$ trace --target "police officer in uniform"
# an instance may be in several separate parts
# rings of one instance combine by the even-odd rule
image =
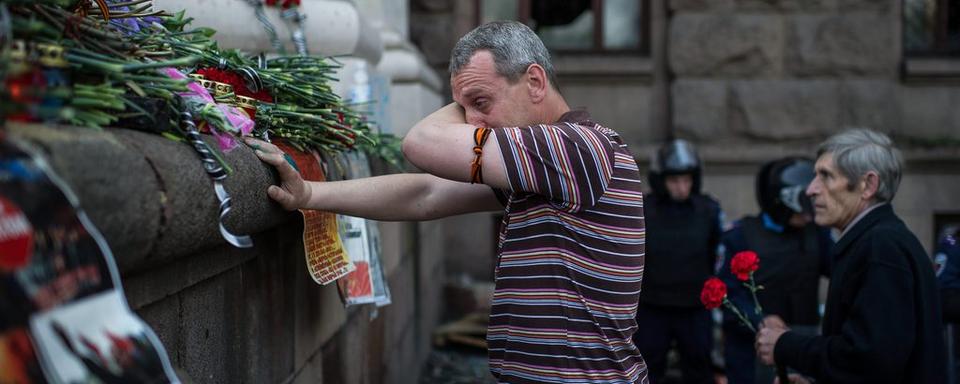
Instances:
[[[730,259],[740,251],[755,251],[760,260],[758,271],[754,273],[755,283],[764,287],[756,293],[765,315],[779,314],[794,330],[815,333],[820,320],[818,298],[819,276],[827,276],[829,250],[832,243],[828,229],[816,226],[812,220],[812,207],[804,191],[815,176],[814,162],[806,158],[789,157],[767,163],[761,167],[756,180],[756,196],[762,211],[760,215],[744,217],[734,223],[732,228],[723,234],[721,247],[724,258],[719,275],[728,287],[728,297],[756,326],[762,322],[762,314],[756,314],[752,295],[730,271]],[[734,314],[724,308],[724,355],[728,381],[733,384],[771,383],[776,375],[772,368],[756,363],[755,336]]]
[[[634,340],[648,366],[651,382],[658,383],[664,380],[667,353],[674,341],[680,354],[680,366],[685,383],[712,383],[713,377],[710,354],[712,322],[710,315],[698,299],[704,281],[713,274],[722,228],[721,210],[718,202],[701,193],[701,162],[692,145],[684,140],[673,140],[660,147],[651,162],[650,181],[653,193],[645,195],[646,243],[645,271],[637,316],[638,327]]]
[[[960,323],[960,239],[960,227],[951,226],[944,229],[940,234],[933,260],[936,273],[940,287],[944,320],[948,323]]]

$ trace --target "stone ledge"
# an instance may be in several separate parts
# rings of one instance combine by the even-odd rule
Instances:
[[[219,207],[211,182],[192,147],[155,134],[123,129],[97,130],[77,127],[24,124],[8,124],[7,130],[13,137],[34,143],[44,151],[51,166],[70,186],[79,199],[82,207],[110,245],[122,273],[150,268],[225,243],[218,230]],[[255,234],[296,218],[295,214],[285,211],[270,200],[266,193],[266,186],[276,182],[276,175],[247,148],[239,147],[223,155],[234,171],[223,184],[232,197],[233,210],[229,213],[225,223],[236,234]],[[216,145],[210,136],[204,138],[212,145]]]
[[[917,80],[949,80],[960,81],[960,57],[955,57],[945,58],[938,57],[934,58],[908,58],[904,60],[904,70],[903,75],[906,81]]]
[[[653,61],[649,56],[630,54],[588,55],[564,54],[556,54],[553,59],[558,76],[587,76],[594,77],[611,76],[620,78],[627,77],[636,77],[651,78],[653,73]]]

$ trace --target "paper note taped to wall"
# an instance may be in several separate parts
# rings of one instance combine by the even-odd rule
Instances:
[[[304,224],[303,240],[305,257],[307,268],[313,280],[322,285],[328,284],[351,272],[355,268],[347,256],[338,232],[338,225],[336,215],[332,213],[305,209],[300,211],[303,216]],[[310,181],[326,181],[319,157],[313,152],[303,152],[278,142],[277,146],[292,157],[303,178]]]

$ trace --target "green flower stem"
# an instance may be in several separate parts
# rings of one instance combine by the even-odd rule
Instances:
[[[753,333],[757,332],[756,328],[736,306],[725,296],[722,303],[726,307],[737,316],[742,323],[750,329]]]
[[[761,315],[763,312],[762,307],[759,302],[757,297],[756,292],[763,288],[757,286],[754,279],[754,272],[749,272],[749,283],[745,282],[742,283],[751,293],[755,306],[754,311],[756,315]]]

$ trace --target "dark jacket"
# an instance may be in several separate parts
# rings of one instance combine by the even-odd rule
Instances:
[[[835,244],[832,250],[833,266],[821,336],[804,336],[791,331],[782,335],[775,347],[775,360],[814,378],[820,383],[916,383],[937,384],[946,382],[946,356],[939,295],[932,264],[917,239],[894,213],[891,205],[885,204],[869,213]]]
[[[718,201],[701,194],[694,194],[685,202],[677,202],[654,193],[645,196],[646,250],[643,282],[640,302],[645,305],[666,306],[684,308],[702,308],[699,297],[703,284],[713,273],[721,232],[721,211]]]

